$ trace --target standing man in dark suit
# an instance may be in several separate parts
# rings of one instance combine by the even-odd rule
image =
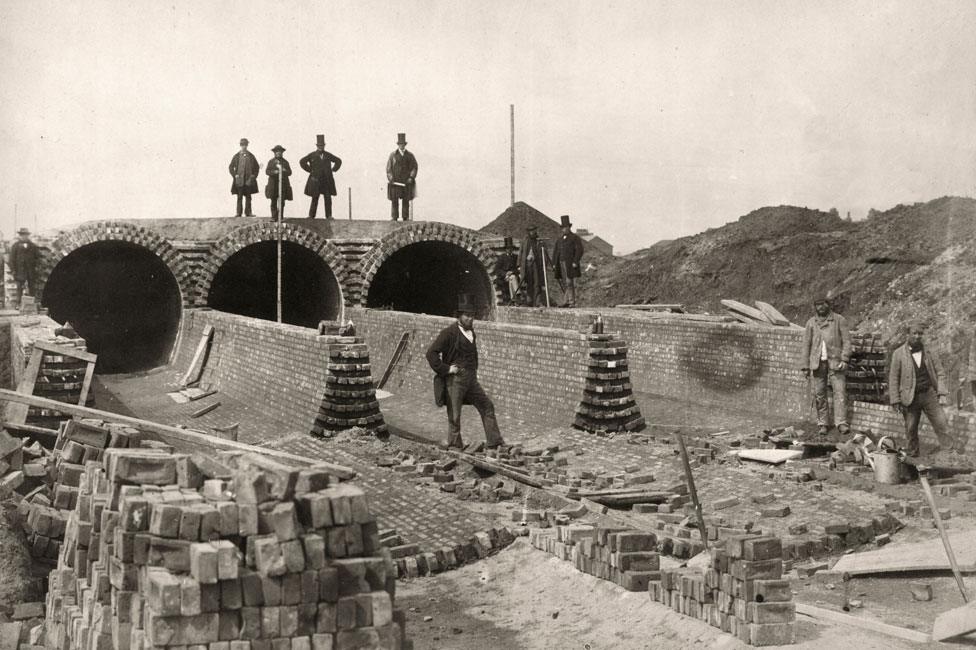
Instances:
[[[231,192],[237,196],[236,203],[236,217],[242,216],[242,198],[244,203],[243,211],[246,216],[252,216],[251,196],[259,191],[256,179],[260,166],[254,155],[247,150],[249,141],[244,137],[240,141],[240,151],[234,155],[228,169],[233,179]]]
[[[564,290],[564,301],[562,307],[576,307],[575,279],[581,277],[581,261],[583,253],[583,243],[581,238],[571,231],[572,226],[569,215],[560,216],[562,236],[555,242],[553,261],[555,276]]]
[[[942,407],[948,403],[948,384],[943,364],[936,350],[926,348],[923,343],[924,325],[919,322],[912,322],[908,328],[907,342],[892,353],[889,371],[889,397],[892,407],[902,413],[905,421],[907,445],[906,450],[909,456],[918,456],[920,451],[918,432],[921,414],[925,413],[941,445],[951,447],[956,454],[965,454],[965,443],[950,434],[948,421]]]
[[[272,149],[275,157],[269,161],[266,168],[266,173],[269,177],[265,192],[266,197],[271,200],[271,213],[274,220],[283,220],[284,202],[292,199],[293,195],[289,179],[291,173],[290,164],[283,157],[285,148],[278,144]],[[282,188],[282,198],[280,216],[278,206],[278,195],[279,177]]]
[[[504,237],[504,251],[497,256],[493,271],[496,289],[502,298],[502,304],[515,304],[520,284],[518,259],[515,250],[512,237]]]
[[[434,372],[445,379],[447,396],[446,402],[449,425],[447,448],[463,449],[464,445],[461,436],[461,404],[471,404],[478,410],[484,426],[487,448],[495,448],[505,444],[500,434],[492,402],[481,386],[477,379],[478,354],[475,334],[473,330],[476,308],[469,294],[460,294],[458,298],[457,321],[445,327],[427,349],[426,358]]]
[[[827,435],[829,418],[828,384],[833,393],[834,407],[834,417],[840,433],[846,435],[850,430],[847,417],[846,372],[852,349],[848,323],[842,315],[832,312],[828,297],[821,297],[814,300],[815,316],[808,320],[805,326],[799,363],[801,369],[814,383],[819,435]]]
[[[340,169],[342,162],[340,158],[326,151],[324,135],[316,135],[316,151],[307,155],[300,160],[300,165],[309,175],[304,192],[311,200],[308,217],[311,219],[315,218],[319,196],[323,197],[326,219],[332,219],[332,197],[337,194],[333,173]]]
[[[40,250],[30,239],[30,231],[26,228],[19,228],[18,233],[18,240],[12,244],[9,256],[9,262],[12,274],[16,283],[17,291],[17,305],[20,305],[26,287],[28,295],[34,296],[36,292],[36,269],[40,254]]]
[[[527,235],[522,244],[519,255],[519,268],[524,287],[525,304],[530,307],[535,306],[545,306],[546,302],[545,269],[547,254],[544,244],[539,240],[536,226],[531,225],[527,227]]]
[[[390,154],[386,167],[386,173],[388,180],[387,198],[391,201],[391,219],[396,222],[401,213],[398,209],[398,200],[402,205],[402,217],[404,221],[410,220],[410,202],[416,195],[416,178],[418,170],[418,165],[416,159],[412,153],[406,150],[407,141],[404,133],[398,133],[397,150]]]

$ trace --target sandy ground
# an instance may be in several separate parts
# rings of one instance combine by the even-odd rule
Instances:
[[[494,648],[521,649],[616,649],[745,648],[750,647],[700,621],[689,619],[649,600],[648,594],[628,592],[609,582],[580,573],[569,564],[532,548],[524,537],[492,558],[438,576],[398,583],[397,606],[407,611],[407,632],[418,650],[435,649],[470,650]],[[798,645],[785,647],[814,649],[853,648],[872,650],[926,647],[850,627],[820,624],[807,617],[798,616]]]
[[[13,524],[12,502],[3,502],[2,507],[3,512],[0,516],[0,613],[9,614],[14,604],[43,600],[45,574],[48,567],[33,567],[26,545],[26,538],[19,528]]]

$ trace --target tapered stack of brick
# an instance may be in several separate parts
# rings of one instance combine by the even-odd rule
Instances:
[[[314,468],[298,470],[257,455],[225,454],[218,461],[155,449],[108,449],[102,461],[85,464],[76,508],[69,521],[57,569],[50,575],[46,646],[63,650],[134,650],[194,646],[194,650],[306,650],[405,647],[402,614],[392,608],[395,582],[389,557],[381,552],[377,525],[361,489],[348,484],[335,484],[325,471]]]
[[[674,611],[699,619],[736,636],[741,641],[757,646],[792,644],[795,640],[795,607],[789,581],[783,578],[782,545],[777,537],[736,537],[727,540],[724,549],[714,548],[711,554],[711,565],[703,572],[692,569],[662,572],[660,582],[650,584],[649,590],[651,599],[671,607]]]
[[[384,434],[387,430],[379,405],[371,372],[368,349],[362,338],[348,337],[334,337],[337,341],[330,345],[326,387],[316,420],[312,427],[312,435],[330,437],[344,430],[356,427],[364,428],[376,434]]]
[[[573,427],[591,432],[639,431],[645,429],[645,421],[634,399],[628,366],[626,342],[617,340],[612,334],[588,334],[587,338],[589,345],[589,358],[583,397],[577,409]]]

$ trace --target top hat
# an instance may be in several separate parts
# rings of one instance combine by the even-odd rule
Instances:
[[[560,218],[560,226],[563,227],[570,227],[572,226],[569,215],[561,215]]]
[[[287,150],[286,149],[280,145],[277,145],[271,149],[274,152],[282,152],[282,153]]]
[[[537,226],[533,224],[531,224],[526,227],[526,231],[530,233],[538,230]]]
[[[477,309],[472,298],[471,294],[465,293],[460,293],[458,296],[457,312],[462,313],[467,313],[472,314],[476,313]]]
[[[405,135],[405,133],[398,133],[397,142],[398,146],[400,144],[406,145],[407,143]]]
[[[325,146],[325,139],[323,134],[318,134],[320,135],[316,135],[316,146]]]
[[[504,248],[507,250],[515,249],[513,241],[513,238],[511,237],[506,236],[505,238],[504,236]]]
[[[246,138],[241,138],[239,144],[242,145],[248,145],[249,143],[248,139]]]
[[[24,235],[29,235],[30,231],[25,227],[21,227],[17,232],[17,234]]]

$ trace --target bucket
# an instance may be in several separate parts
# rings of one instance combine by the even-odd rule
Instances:
[[[904,482],[904,476],[903,465],[899,459],[899,455],[895,453],[877,452],[870,453],[874,463],[874,468],[875,478],[878,483],[894,485]]]

